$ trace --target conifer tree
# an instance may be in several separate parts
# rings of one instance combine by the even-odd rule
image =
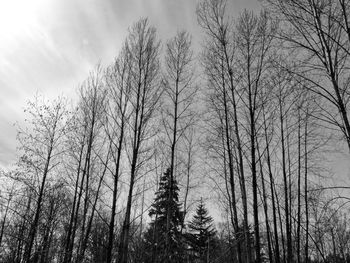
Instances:
[[[210,262],[211,255],[215,246],[215,240],[216,232],[215,227],[213,224],[213,218],[209,214],[207,209],[201,197],[200,202],[196,210],[196,213],[188,224],[188,228],[189,232],[188,236],[188,240],[192,253],[190,253],[193,257],[193,262]]]
[[[168,169],[160,179],[159,186],[154,202],[149,212],[149,216],[153,219],[148,230],[145,234],[145,241],[147,249],[146,248],[145,262],[168,262],[170,263],[181,262],[183,257],[183,240],[181,232],[181,228],[183,213],[180,209],[180,204],[178,200],[178,196],[179,188],[175,179],[173,179],[171,183],[170,169]],[[166,231],[167,227],[167,217],[169,211],[170,217],[170,227],[168,232]],[[166,238],[168,237],[170,249],[166,251]]]

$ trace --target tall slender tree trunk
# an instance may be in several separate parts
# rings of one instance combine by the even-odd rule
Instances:
[[[111,216],[109,224],[108,242],[106,259],[106,263],[111,263],[112,261],[112,255],[114,240],[115,214],[116,216],[116,206],[118,187],[119,177],[119,173],[121,154],[124,136],[124,124],[122,121],[121,127],[121,131],[119,140],[118,145],[117,155],[116,162],[115,170],[114,174],[113,191],[112,203]]]
[[[239,225],[237,212],[236,205],[235,184],[234,175],[234,169],[232,149],[231,142],[229,119],[229,112],[227,102],[228,101],[225,82],[224,69],[223,62],[222,65],[222,77],[221,75],[222,81],[223,96],[224,112],[224,125],[225,137],[227,153],[228,160],[229,176],[230,187],[231,193],[230,193],[232,201],[232,208],[234,219],[235,237],[237,242],[238,231],[239,231]],[[239,263],[243,262],[242,259],[241,247],[238,241],[237,244],[238,261]]]
[[[67,236],[65,241],[64,254],[63,263],[68,263],[71,261],[72,253],[71,246],[72,248],[72,233],[75,217],[76,216],[75,211],[77,203],[78,192],[80,175],[82,160],[84,148],[84,143],[82,143],[81,148],[79,155],[79,157],[77,169],[77,174],[74,191],[73,205],[72,206],[70,218],[67,232]],[[82,141],[84,142],[85,140],[85,133]]]
[[[173,189],[174,174],[175,168],[175,154],[177,138],[177,134],[178,108],[178,89],[179,81],[177,76],[175,83],[175,95],[174,108],[173,129],[172,139],[171,146],[171,152],[170,173],[170,189],[171,189]],[[166,228],[166,248],[167,252],[168,260],[170,260],[170,249],[171,251],[170,242],[170,238],[171,238],[170,234],[170,229],[171,209],[167,209]],[[168,201],[173,200],[173,196],[172,195],[173,191],[171,190],[169,192],[169,194]]]
[[[87,160],[87,171],[85,177],[85,195],[84,199],[83,210],[81,228],[81,232],[80,239],[78,244],[77,255],[76,259],[78,260],[83,248],[84,238],[86,230],[86,224],[88,217],[88,213],[90,201],[90,193],[91,191],[90,186],[91,166],[91,156],[92,148],[91,146],[91,150],[89,153],[89,157]],[[90,212],[93,213],[93,212],[94,211]]]
[[[269,220],[268,213],[268,207],[266,190],[265,185],[265,181],[263,169],[262,159],[262,155],[260,155],[260,151],[258,142],[256,143],[257,147],[257,153],[259,158],[259,162],[261,179],[262,190],[263,198],[263,205],[265,217],[265,223],[267,238],[268,250],[269,260],[271,263],[274,261],[272,248],[271,243],[271,236]]]
[[[74,241],[75,241],[76,233],[78,225],[78,220],[81,201],[83,193],[85,179],[90,171],[89,163],[90,161],[92,148],[93,138],[93,129],[94,125],[93,123],[89,133],[88,140],[88,144],[87,151],[85,154],[84,165],[81,178],[79,189],[79,193],[77,199],[77,203],[74,215],[74,221],[73,223],[71,237],[69,246],[67,258],[67,262],[70,263],[73,255]],[[85,223],[85,218],[83,223],[84,225]],[[79,247],[78,250],[79,252]]]
[[[135,111],[135,115],[133,139],[132,158],[130,176],[130,181],[128,193],[127,203],[125,217],[122,228],[121,239],[120,239],[118,259],[118,263],[127,263],[129,240],[130,225],[131,209],[133,192],[136,174],[136,167],[138,159],[140,142],[141,138],[141,132],[143,112],[143,106],[141,100],[141,94],[142,86],[141,81],[139,81],[137,91],[137,103]],[[141,79],[141,71],[139,76]]]
[[[50,142],[50,146],[48,152],[44,169],[43,174],[43,176],[39,191],[39,194],[36,207],[34,219],[32,225],[31,225],[29,233],[27,246],[25,250],[25,262],[30,263],[31,257],[32,248],[34,243],[35,235],[36,237],[37,228],[39,223],[39,219],[41,211],[42,201],[43,199],[47,176],[49,171],[49,167],[52,155],[53,148],[54,138],[51,138]]]
[[[305,122],[304,135],[304,187],[304,191],[305,211],[305,217],[306,222],[305,231],[305,260],[304,258],[305,263],[309,263],[309,221],[308,200],[308,150],[307,146],[308,140],[307,142],[308,134],[308,109],[306,112]]]
[[[238,167],[240,182],[241,193],[242,197],[243,213],[243,226],[245,239],[246,251],[246,262],[249,263],[251,262],[252,256],[250,242],[250,237],[248,221],[248,212],[247,197],[245,183],[244,165],[243,156],[243,151],[241,143],[241,140],[239,132],[238,117],[235,90],[232,69],[229,62],[229,58],[227,49],[226,42],[223,43],[226,66],[229,73],[230,87],[231,91],[233,111],[234,125],[234,130],[236,139],[238,155]]]
[[[227,172],[227,166],[226,139],[225,126],[224,122],[221,117],[220,119],[220,123],[222,127],[221,131],[221,138],[223,153],[223,169],[224,175],[225,187],[229,203],[229,207],[228,208],[230,212],[229,216],[230,220],[229,220],[232,226],[235,233],[237,232],[237,228],[238,228],[235,222],[235,218],[233,210],[236,206],[233,204],[232,200],[232,196],[231,189],[229,184],[229,180]],[[240,259],[238,258],[241,257],[241,247],[238,241],[237,243],[235,246],[237,251],[237,254],[235,253],[236,257],[237,255],[237,260],[235,257],[232,257],[232,262],[237,262],[235,261]]]
[[[269,180],[271,199],[273,215],[274,234],[275,244],[275,263],[279,263],[280,261],[280,250],[279,246],[278,227],[276,211],[276,207],[274,189],[274,182],[273,178],[271,162],[270,149],[270,142],[268,138],[268,133],[267,122],[266,118],[264,104],[262,110],[264,129],[264,134],[266,146],[266,150],[267,164],[269,176]]]
[[[301,263],[300,246],[300,240],[301,220],[301,138],[301,124],[300,107],[298,107],[298,172],[297,177],[298,175],[297,184],[297,194],[298,198],[297,203],[297,238],[296,236],[297,247],[296,251],[297,255],[297,263]]]
[[[86,231],[82,233],[83,238],[82,241],[81,248],[76,261],[77,263],[81,263],[83,261],[88,243],[88,239],[89,239],[93,221],[99,195],[103,180],[106,172],[110,149],[109,148],[108,153],[106,159],[107,159],[104,165],[104,168],[101,175],[98,185],[95,198],[93,204],[91,214],[89,220],[87,224]]]
[[[140,151],[142,142],[147,140],[148,132],[147,128],[159,99],[160,93],[160,86],[158,80],[159,62],[158,58],[159,50],[159,44],[157,41],[155,28],[149,27],[147,19],[142,19],[133,26],[127,41],[128,52],[130,52],[132,66],[129,68],[132,70],[131,74],[134,82],[130,82],[130,104],[132,108],[132,112],[130,124],[130,177],[127,201],[125,216],[122,228],[119,246],[118,263],[127,263],[129,246],[131,209],[133,198],[133,193],[136,177],[140,167],[139,159],[141,154],[143,155],[146,153]]]
[[[292,261],[291,246],[291,233],[289,223],[290,223],[289,214],[289,194],[287,173],[286,168],[287,170],[286,163],[286,154],[285,143],[284,126],[284,122],[282,106],[282,98],[280,98],[279,105],[280,109],[279,107],[280,113],[279,111],[280,119],[280,127],[281,139],[282,161],[282,171],[283,175],[284,193],[285,215],[286,230],[287,244],[287,255],[286,260],[287,258],[287,263],[291,263]]]
[[[255,244],[255,263],[261,263],[260,242],[259,217],[258,206],[258,189],[257,176],[256,161],[256,157],[255,126],[255,105],[253,96],[254,92],[252,91],[252,87],[250,77],[250,58],[248,55],[248,88],[249,104],[249,108],[250,136],[251,170],[252,175],[253,205],[254,228]]]
[[[98,96],[98,91],[96,83],[89,83],[88,89],[92,89],[85,91],[88,98],[87,110],[91,110],[86,117],[91,118],[91,122],[85,123],[89,128],[88,141],[88,145],[85,160],[80,192],[79,197],[79,202],[82,195],[84,180],[85,178],[85,194],[84,198],[82,219],[80,240],[79,241],[77,251],[77,255],[76,259],[78,260],[80,253],[81,255],[82,246],[84,242],[84,235],[86,227],[86,221],[88,217],[88,213],[90,201],[90,194],[91,190],[90,187],[91,165],[92,158],[93,146],[95,139],[95,131],[97,130],[98,114],[98,108],[100,102]],[[74,242],[75,232],[77,227],[76,223],[74,229],[73,243]],[[92,77],[90,81],[100,81]],[[77,211],[76,216],[78,216],[79,206],[77,206]]]
[[[287,118],[286,120],[286,134],[287,132],[286,139],[287,154],[288,172],[288,200],[289,208],[288,212],[289,216],[289,229],[290,235],[289,246],[291,247],[287,247],[291,250],[289,252],[291,256],[291,260],[292,262],[294,261],[293,256],[294,258],[293,249],[293,244],[291,236],[291,234],[293,230],[293,222],[292,205],[293,207],[292,200],[292,176],[291,167],[290,140],[290,128],[288,124],[287,126],[288,120]]]
[[[47,262],[47,258],[49,254],[50,244],[51,239],[50,238],[52,230],[52,223],[54,219],[53,212],[54,214],[54,207],[55,203],[54,200],[50,200],[50,208],[48,216],[47,214],[47,219],[44,232],[43,239],[41,247],[40,256],[40,263],[44,263]]]
[[[144,176],[143,184],[142,189],[142,194],[141,207],[141,211],[140,215],[141,213],[140,222],[140,233],[139,231],[140,235],[139,236],[140,240],[142,240],[142,235],[144,234],[143,231],[143,215],[145,210],[144,206],[145,208],[145,193],[146,181],[146,177]]]
[[[188,148],[187,156],[186,175],[186,183],[185,190],[184,205],[183,216],[183,220],[181,228],[181,232],[183,231],[183,227],[184,227],[188,208],[188,204],[187,204],[190,186],[191,165],[192,164],[193,154],[192,149],[193,151],[193,134],[190,134],[191,138],[189,138],[188,143],[189,143]]]
[[[132,197],[135,177],[133,176],[132,175],[131,180],[128,195],[125,220],[122,227],[122,231],[123,231],[121,236],[122,238],[120,242],[119,250],[119,254],[118,258],[119,258],[118,262],[125,263],[127,262],[129,237],[130,227],[131,206],[132,201]]]
[[[123,263],[127,263],[128,250],[129,240],[130,225],[131,209],[133,192],[135,180],[136,172],[136,163],[137,159],[138,151],[137,149],[134,149],[133,158],[131,169],[130,182],[128,193],[126,212],[125,217],[122,228],[121,238],[119,248],[118,262]]]
[[[191,84],[194,74],[192,66],[192,59],[191,42],[189,34],[184,31],[180,31],[171,39],[167,42],[165,58],[166,80],[166,86],[165,93],[167,97],[166,101],[170,102],[166,110],[166,117],[170,120],[163,119],[165,129],[169,139],[170,149],[170,188],[172,188],[178,166],[176,161],[179,157],[177,148],[181,139],[185,137],[186,132],[193,123],[194,114],[192,113],[188,114],[192,104],[192,98],[194,98],[197,88]],[[169,246],[170,234],[171,208],[167,212],[166,228],[168,235],[166,236],[167,250],[168,256],[171,249]],[[186,203],[189,190],[189,185],[186,186],[185,203]],[[190,164],[188,164],[187,178],[189,181],[190,171]],[[172,200],[172,192],[170,191],[168,198]],[[191,152],[189,158],[191,162]]]
[[[283,262],[285,263],[287,262],[287,258],[286,245],[284,231],[282,217],[281,208],[281,204],[280,204],[276,189],[274,188],[275,195],[277,203],[277,208],[279,221],[281,237],[282,249],[283,258]]]
[[[152,242],[152,247],[151,262],[157,263],[158,262],[157,251],[157,246],[154,244],[158,243],[158,237],[157,224],[153,224]],[[159,185],[160,177],[158,174],[157,155],[157,154],[154,155],[155,159],[156,175],[156,191],[160,190],[159,189]],[[156,210],[155,221],[156,223],[158,219],[158,213]],[[162,168],[161,171],[163,170]]]

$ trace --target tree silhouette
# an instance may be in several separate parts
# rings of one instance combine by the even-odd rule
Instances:
[[[215,247],[215,240],[216,232],[215,228],[213,224],[213,218],[209,214],[202,199],[202,197],[197,208],[196,213],[191,220],[188,225],[189,232],[187,236],[189,241],[190,249],[194,253],[191,253],[196,261],[201,262],[207,262],[207,259],[210,258],[210,252],[213,247]]]
[[[149,216],[153,219],[148,230],[145,234],[145,242],[147,247],[146,252],[145,262],[181,262],[183,251],[181,228],[183,213],[180,209],[180,204],[178,200],[178,195],[179,189],[177,185],[177,181],[173,178],[171,183],[170,169],[168,169],[160,179],[159,187],[154,201],[149,212]],[[168,233],[167,231],[167,215],[170,214],[170,225]],[[170,250],[166,250],[166,241],[168,236]]]

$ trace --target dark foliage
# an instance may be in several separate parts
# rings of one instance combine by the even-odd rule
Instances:
[[[168,169],[160,179],[159,187],[153,204],[149,212],[149,216],[152,218],[152,222],[150,223],[148,231],[145,233],[144,238],[146,250],[145,251],[145,262],[181,262],[183,258],[183,253],[184,249],[183,244],[183,238],[181,232],[181,226],[183,213],[181,211],[178,196],[179,189],[176,180],[170,181],[170,170]],[[170,231],[166,233],[167,215],[169,208],[170,210]],[[166,235],[169,235],[169,250],[167,250]],[[172,199],[169,199],[170,195],[170,191],[172,191]]]
[[[186,236],[189,244],[189,249],[192,261],[197,262],[207,262],[207,259],[210,259],[213,251],[217,245],[216,236],[216,232],[215,228],[213,224],[213,217],[209,216],[208,211],[204,205],[202,198],[196,210],[196,213],[191,220],[188,225],[189,232]]]

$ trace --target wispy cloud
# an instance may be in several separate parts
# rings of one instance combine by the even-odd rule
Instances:
[[[17,121],[22,122],[23,118],[23,108],[27,100],[33,97],[36,92],[40,92],[45,96],[51,98],[61,94],[71,97],[75,95],[77,85],[87,76],[88,72],[100,61],[104,64],[110,63],[117,54],[130,26],[141,17],[149,17],[150,23],[156,27],[160,37],[164,42],[175,34],[177,30],[185,29],[194,35],[195,46],[199,48],[199,28],[196,21],[195,12],[197,0],[66,0],[35,0],[37,4],[36,9],[28,5],[22,5],[26,0],[14,0],[18,5],[17,9],[13,4],[7,11],[5,6],[0,6],[3,13],[17,11],[18,16],[16,21],[9,15],[9,23],[16,23],[16,32],[11,32],[11,25],[0,27],[0,50],[2,58],[0,64],[0,126],[2,133],[0,140],[0,165],[6,166],[14,160],[14,154],[16,146],[16,131],[12,124]],[[233,12],[239,12],[243,6],[254,8],[259,4],[255,1],[237,0],[233,6]],[[17,21],[21,19],[20,13],[24,15],[23,21]],[[29,10],[23,9],[27,6]],[[252,6],[248,6],[251,1]]]

